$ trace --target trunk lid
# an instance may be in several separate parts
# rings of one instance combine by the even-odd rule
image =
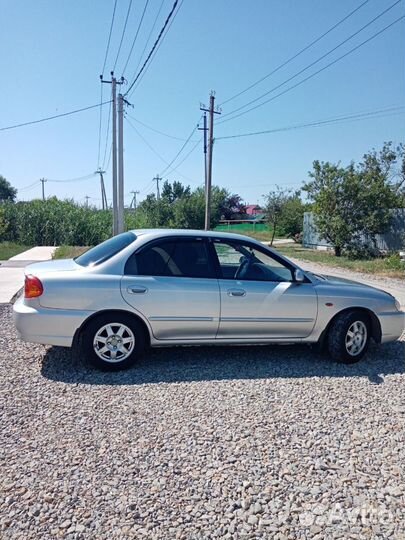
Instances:
[[[30,264],[25,268],[25,274],[32,274],[38,276],[47,273],[54,272],[58,272],[73,271],[82,267],[78,266],[73,259],[62,259],[60,260],[53,260],[41,262]]]

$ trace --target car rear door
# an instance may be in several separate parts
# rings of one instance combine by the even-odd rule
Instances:
[[[187,340],[214,339],[218,330],[220,305],[219,285],[209,254],[207,240],[196,237],[173,237],[154,241],[141,248],[128,259],[121,283],[121,293],[126,302],[137,312],[141,313],[148,320],[155,338],[159,340]]]
[[[214,250],[218,260],[221,307],[220,322],[217,338],[247,339],[304,338],[312,332],[317,316],[317,296],[312,283],[294,283],[292,268],[266,250],[261,250],[258,246],[236,241],[218,240],[213,241]],[[245,273],[240,271],[248,259],[251,258],[251,264]]]

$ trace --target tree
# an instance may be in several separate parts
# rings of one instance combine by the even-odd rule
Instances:
[[[315,223],[318,230],[322,237],[334,246],[336,256],[340,256],[343,247],[350,241],[352,234],[352,229],[348,215],[352,210],[345,203],[347,197],[343,186],[347,186],[347,179],[349,174],[353,174],[353,166],[350,166],[350,170],[341,167],[327,162],[323,164],[316,160],[313,164],[313,171],[308,174],[313,179],[304,185],[304,189],[307,193],[310,200],[314,202],[313,210],[315,217]]]
[[[277,186],[275,190],[271,191],[266,195],[264,195],[265,203],[265,207],[264,209],[267,219],[269,225],[272,230],[272,235],[270,245],[273,245],[274,237],[275,239],[276,230],[280,223],[282,217],[283,211],[288,201],[292,198],[292,194],[291,190],[287,190]]]
[[[1,174],[0,176],[0,202],[8,201],[13,202],[15,201],[17,193],[17,189],[11,186],[11,185]]]
[[[279,229],[282,233],[284,235],[296,241],[301,241],[303,229],[304,212],[306,211],[308,205],[306,205],[302,202],[299,191],[297,191],[288,198],[283,206],[279,222]]]
[[[171,184],[166,181],[163,186],[162,193],[159,201],[154,194],[149,194],[139,205],[137,209],[137,221],[141,223],[146,227],[169,227],[173,228],[200,229],[204,228],[205,204],[205,192],[203,188],[196,188],[192,193],[189,185],[187,187],[176,181]],[[213,186],[211,197],[211,227],[213,227],[219,222],[224,211],[228,212],[236,212],[242,208],[241,198],[237,195],[230,195],[226,189]]]
[[[172,206],[167,199],[163,199],[157,200],[156,195],[153,193],[147,196],[138,206],[137,211],[138,217],[140,222],[144,223],[146,228],[163,227],[168,227],[173,214]]]
[[[230,220],[237,219],[246,214],[246,206],[243,201],[240,195],[236,194],[231,194],[226,192],[223,202],[220,207],[221,219]]]
[[[373,151],[364,155],[362,162],[356,166],[353,162],[346,168],[327,162],[314,161],[313,170],[309,174],[311,180],[305,184],[303,189],[307,192],[309,200],[314,202],[315,224],[322,237],[334,246],[336,256],[340,256],[344,249],[350,253],[358,253],[376,250],[376,235],[386,231],[390,223],[390,210],[403,204],[403,198],[399,192],[397,183],[392,181],[392,168],[397,159],[397,155],[392,149],[391,143],[386,143],[380,153]]]
[[[173,219],[173,226],[177,228],[192,229],[204,229],[205,211],[205,194],[203,188],[198,188],[188,197],[184,197],[177,201],[173,206],[173,210],[174,214]]]
[[[170,204],[184,197],[190,196],[191,191],[189,186],[184,186],[181,182],[175,181],[171,184],[166,180],[163,185],[161,196],[161,198],[167,200]]]
[[[7,230],[7,224],[5,216],[5,212],[3,208],[1,206],[0,209],[0,240],[4,240],[4,236]]]

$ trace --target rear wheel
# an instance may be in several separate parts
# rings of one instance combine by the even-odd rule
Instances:
[[[370,337],[370,325],[368,316],[360,311],[353,310],[338,315],[331,325],[328,335],[328,350],[333,359],[339,362],[349,364],[358,362],[364,355],[368,348]]]
[[[97,317],[90,322],[85,329],[82,335],[82,350],[88,360],[99,369],[114,371],[131,367],[142,354],[145,348],[145,335],[142,326],[134,319],[124,314],[110,314],[106,313]]]

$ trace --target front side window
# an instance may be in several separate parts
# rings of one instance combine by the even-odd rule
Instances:
[[[154,276],[188,277],[203,278],[211,278],[215,277],[213,269],[209,259],[207,247],[205,241],[195,240],[164,240],[146,247],[129,258],[126,265],[125,272],[127,275]]]
[[[218,259],[222,279],[234,279],[260,281],[284,282],[293,280],[292,272],[290,268],[269,254],[264,252],[249,245],[237,242],[215,241],[214,243],[215,249]]]

